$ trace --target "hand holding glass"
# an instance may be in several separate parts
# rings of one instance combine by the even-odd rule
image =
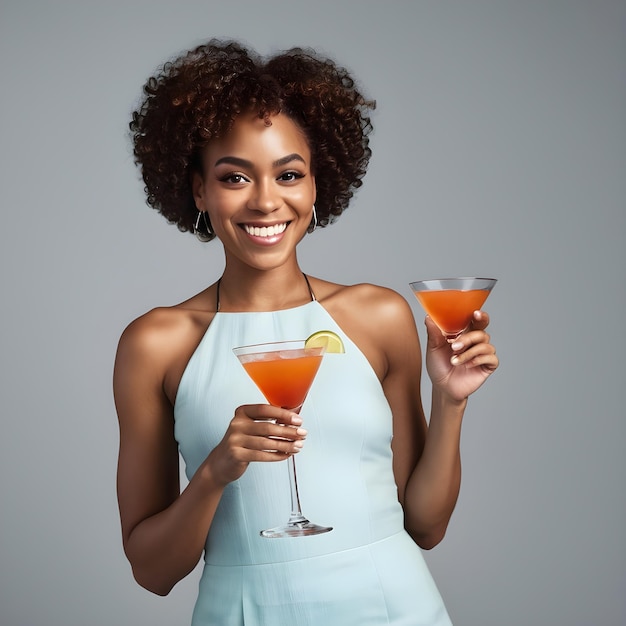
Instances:
[[[324,352],[324,347],[306,348],[304,340],[251,345],[234,348],[233,351],[247,372],[270,404],[299,413],[319,368]],[[320,526],[309,521],[302,513],[299,498],[294,454],[288,460],[291,497],[291,515],[285,525],[261,531],[262,536],[271,538],[282,537],[292,537],[314,535],[331,531],[332,527]]]
[[[424,309],[443,333],[449,343],[454,342],[470,325],[472,318],[473,312],[481,308],[498,279],[468,277],[470,278],[448,278],[417,281],[410,284],[414,294]]]

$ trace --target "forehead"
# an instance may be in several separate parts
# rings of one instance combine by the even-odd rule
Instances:
[[[223,136],[210,141],[206,148],[206,155],[210,164],[226,154],[243,158],[256,162],[264,160],[273,161],[288,154],[297,153],[305,159],[306,163],[310,165],[310,151],[307,139],[300,127],[284,114],[273,115],[269,119],[269,123],[255,115],[241,114],[235,121],[230,131]]]

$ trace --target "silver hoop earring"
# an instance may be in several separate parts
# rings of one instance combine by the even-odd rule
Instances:
[[[317,228],[318,224],[315,205],[313,205],[312,210],[312,218],[310,226],[309,224],[308,232],[312,232]]]
[[[211,227],[210,222],[207,217],[206,212],[202,211],[198,211],[197,218],[194,225],[194,234],[199,241],[205,243],[211,240],[215,235],[215,234]],[[199,229],[201,216],[203,221],[207,233],[203,232]]]

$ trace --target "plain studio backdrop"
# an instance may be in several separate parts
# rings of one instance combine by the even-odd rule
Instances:
[[[118,336],[130,321],[152,307],[177,303],[219,278],[224,263],[218,242],[204,246],[147,208],[127,137],[127,123],[145,80],[164,60],[213,36],[241,39],[264,53],[304,44],[334,57],[356,74],[368,95],[376,99],[371,168],[351,207],[334,226],[309,235],[301,245],[300,262],[307,273],[339,282],[374,282],[399,290],[412,304],[423,340],[423,313],[407,286],[415,279],[453,275],[493,275],[500,280],[486,305],[502,367],[471,400],[463,427],[463,490],[445,540],[426,556],[456,626],[623,626],[626,622],[625,387],[626,85],[626,4],[617,0],[434,1],[171,1],[120,2],[4,0],[0,3],[1,111],[2,430],[0,437],[0,622],[3,626],[165,626],[189,624],[200,568],[162,599],[136,585],[122,551],[115,490],[118,431],[110,384]]]

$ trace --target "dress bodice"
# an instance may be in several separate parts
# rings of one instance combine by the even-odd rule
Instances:
[[[282,540],[269,540],[259,536],[259,530],[285,523],[290,509],[288,474],[286,463],[252,463],[240,479],[230,484],[224,492],[207,539],[205,561],[215,564],[243,565],[292,560],[344,550],[372,542],[403,530],[403,516],[392,471],[391,452],[392,421],[390,409],[380,383],[369,362],[318,301],[313,301],[302,306],[282,311],[245,313],[217,313],[187,365],[181,380],[175,404],[175,434],[190,477],[222,438],[238,405],[266,402],[231,350],[240,345],[306,338],[317,330],[331,330],[341,337],[345,346],[345,354],[326,354],[300,414],[308,434],[303,450],[296,458],[301,503],[304,515],[316,523],[333,526],[333,531],[319,536]]]

